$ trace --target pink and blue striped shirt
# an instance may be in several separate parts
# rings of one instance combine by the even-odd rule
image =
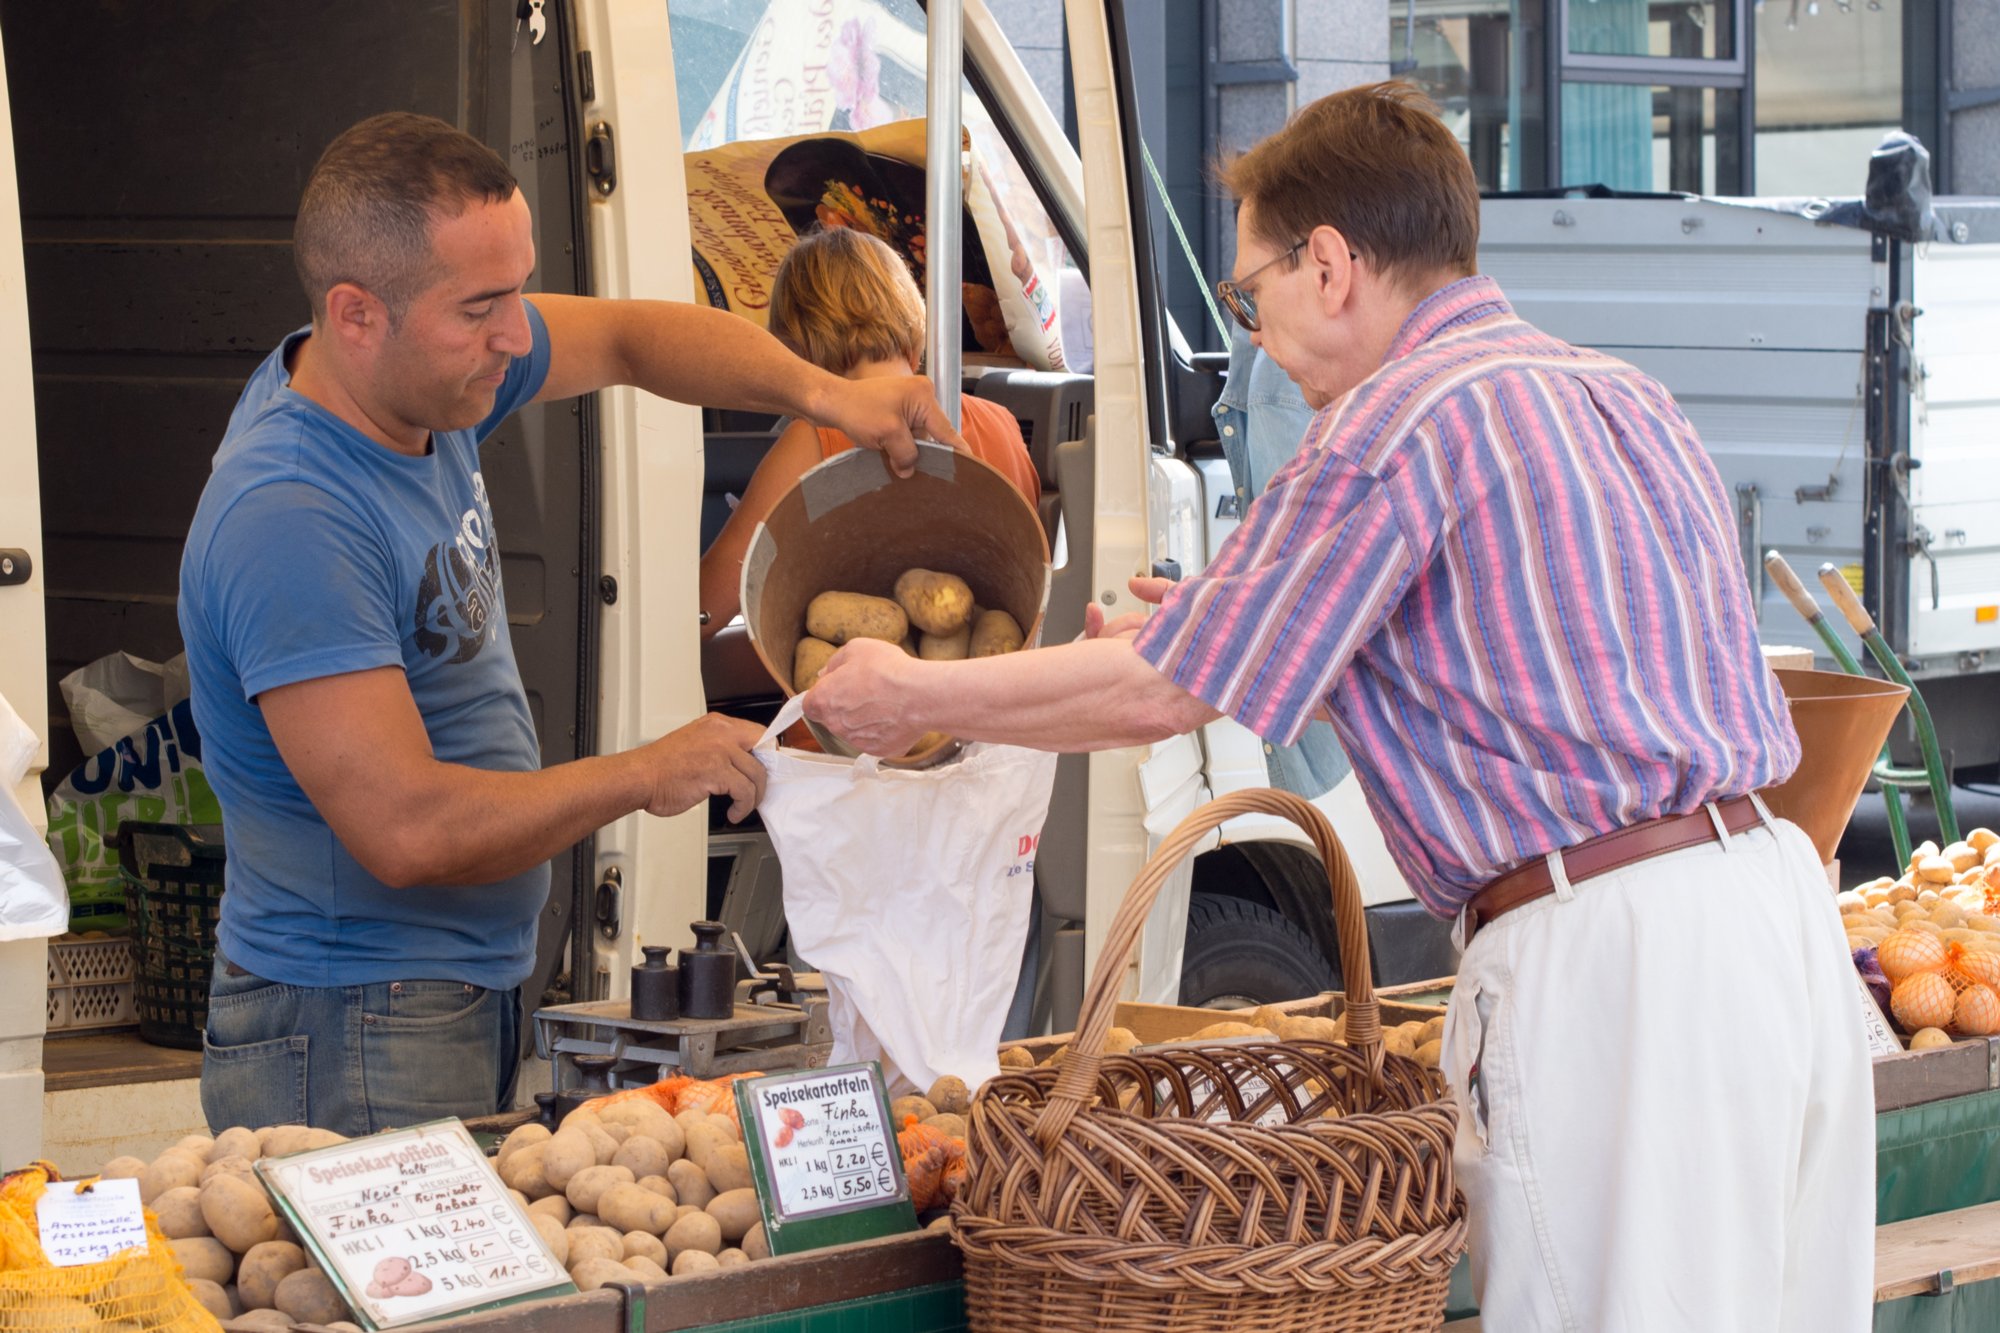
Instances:
[[[1544,853],[1662,814],[1780,782],[1798,763],[1799,745],[1776,679],[1763,663],[1726,492],[1693,429],[1662,386],[1618,359],[1568,345],[1519,320],[1492,280],[1475,276],[1440,289],[1412,312],[1378,372],[1316,416],[1298,455],[1272,482],[1206,570],[1175,587],[1135,641],[1141,655],[1177,684],[1274,743],[1292,743],[1320,708],[1331,717],[1389,846],[1411,887],[1432,912],[1449,917],[1497,874]]]

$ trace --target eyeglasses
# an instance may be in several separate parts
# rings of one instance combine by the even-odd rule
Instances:
[[[1279,262],[1292,258],[1311,238],[1300,239],[1264,265],[1260,265],[1240,281],[1226,280],[1216,283],[1216,293],[1231,315],[1242,328],[1253,333],[1261,330],[1253,290],[1249,284],[1251,279]]]

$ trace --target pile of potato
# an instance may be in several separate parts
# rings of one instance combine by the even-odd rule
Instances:
[[[1250,1011],[1245,1019],[1220,1020],[1179,1039],[1188,1042],[1237,1038],[1259,1038],[1282,1041],[1313,1040],[1346,1045],[1346,1018],[1290,1014],[1272,1005]],[[1440,1067],[1443,1016],[1436,1016],[1426,1020],[1414,1020],[1382,1029],[1386,1053],[1411,1058],[1428,1069]],[[1106,1036],[1106,1054],[1124,1054],[1143,1044],[1132,1030],[1114,1026]],[[1003,1071],[1036,1067],[1032,1055],[1022,1047],[1009,1047],[998,1052]],[[1060,1067],[1068,1048],[1065,1044],[1039,1063],[1044,1067]]]
[[[137,1179],[142,1203],[152,1210],[183,1268],[191,1292],[209,1312],[249,1327],[281,1329],[303,1322],[359,1331],[337,1289],[304,1250],[287,1222],[275,1212],[251,1165],[262,1156],[281,1156],[343,1142],[343,1135],[291,1124],[256,1130],[235,1126],[215,1136],[190,1135],[151,1161],[124,1155],[105,1164],[102,1177]]]
[[[580,1290],[591,1291],[611,1282],[649,1282],[743,1264],[769,1256],[746,1148],[735,1120],[690,1109],[673,1116],[649,1099],[627,1099],[595,1109],[585,1107],[566,1117],[555,1133],[534,1122],[516,1129],[504,1141],[496,1158],[500,1177],[525,1203],[530,1219]]]
[[[1889,1012],[1910,1036],[1910,1049],[1919,1050],[1950,1044],[1951,1034],[1978,1036],[2000,1030],[2000,880],[2000,834],[1985,828],[1972,830],[1963,841],[1941,848],[1928,840],[1915,849],[1902,877],[1880,878],[1837,895],[1850,951],[1875,950],[1878,966],[1893,987]]]
[[[1022,628],[1006,610],[980,610],[966,581],[955,575],[913,567],[897,578],[891,598],[846,591],[822,592],[807,605],[804,634],[794,653],[793,684],[800,693],[809,688],[837,648],[856,638],[870,638],[900,645],[911,655],[925,660],[942,661],[981,658],[1016,651],[1025,643]]]
[[[891,1101],[891,1129],[900,1130],[908,1117],[914,1117],[921,1124],[962,1142],[966,1136],[966,1120],[970,1112],[971,1090],[963,1080],[955,1076],[947,1075],[937,1080],[925,1094],[900,1096]]]
[[[2000,847],[2000,834],[1983,828],[1973,830],[1965,840],[1943,849],[1928,841],[1916,848],[1901,878],[1880,878],[1839,894],[1837,900],[1850,947],[1879,946],[1892,930],[1914,927],[1981,950],[2000,951]]]

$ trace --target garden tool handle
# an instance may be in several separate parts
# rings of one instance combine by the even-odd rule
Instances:
[[[1764,555],[1764,565],[1767,573],[1799,614],[1810,624],[1821,620],[1822,613],[1816,601],[1781,553],[1774,549]]]
[[[1862,604],[1845,577],[1836,566],[1829,562],[1820,565],[1818,572],[1820,582],[1826,589],[1835,605],[1856,633],[1865,637],[1876,632],[1877,628],[1871,616]]]

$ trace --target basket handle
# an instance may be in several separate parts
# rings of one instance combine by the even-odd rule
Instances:
[[[1377,1085],[1381,1080],[1383,1047],[1378,1008],[1372,987],[1370,955],[1360,891],[1349,859],[1326,817],[1314,805],[1295,794],[1268,788],[1250,788],[1221,797],[1192,812],[1167,836],[1130,886],[1110,927],[1083,999],[1079,1028],[1068,1049],[1057,1080],[1036,1123],[1036,1137],[1045,1150],[1051,1149],[1083,1107],[1096,1098],[1098,1076],[1124,973],[1159,892],[1175,869],[1209,831],[1240,815],[1256,813],[1285,817],[1306,833],[1318,851],[1329,881],[1345,988],[1348,1043],[1362,1054]]]

